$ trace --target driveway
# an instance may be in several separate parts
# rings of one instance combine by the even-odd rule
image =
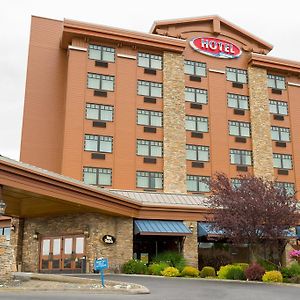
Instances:
[[[150,289],[151,294],[141,295],[127,295],[89,294],[82,292],[38,292],[6,293],[0,292],[0,299],[11,300],[40,300],[82,300],[86,299],[129,300],[216,300],[290,300],[294,300],[299,298],[300,292],[300,287],[280,285],[272,285],[249,283],[228,282],[199,280],[195,279],[151,277],[141,276],[109,275],[107,279],[112,280],[136,283],[144,285]],[[90,275],[93,277],[99,275]]]

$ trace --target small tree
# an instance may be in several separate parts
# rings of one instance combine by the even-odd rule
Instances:
[[[296,224],[299,217],[296,212],[296,205],[297,201],[294,196],[289,195],[285,189],[280,189],[272,182],[259,177],[249,176],[240,176],[240,186],[233,186],[230,179],[226,175],[218,172],[211,180],[210,185],[212,194],[209,198],[209,203],[215,210],[214,214],[215,228],[223,230],[227,238],[233,242],[238,243],[248,243],[251,253],[251,261],[256,261],[257,253],[257,246],[262,243],[267,244],[272,244],[286,241],[288,229]]]

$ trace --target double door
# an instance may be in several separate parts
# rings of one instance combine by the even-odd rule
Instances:
[[[65,236],[47,237],[42,238],[41,242],[40,253],[40,264],[39,266],[40,272],[81,272],[83,267],[83,263],[85,263],[85,241],[84,236],[76,235]]]

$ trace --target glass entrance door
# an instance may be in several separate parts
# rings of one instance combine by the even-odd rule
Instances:
[[[43,272],[80,272],[82,267],[82,261],[85,254],[84,249],[84,236],[61,236],[59,237],[46,237],[41,240],[40,261],[40,271]]]

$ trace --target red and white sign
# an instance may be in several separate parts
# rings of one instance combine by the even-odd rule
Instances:
[[[212,37],[207,37],[205,38],[195,38],[190,41],[190,45],[194,50],[206,55],[215,57],[220,58],[230,59],[237,58],[241,55],[242,51],[238,46],[231,42],[225,40],[219,39]]]

